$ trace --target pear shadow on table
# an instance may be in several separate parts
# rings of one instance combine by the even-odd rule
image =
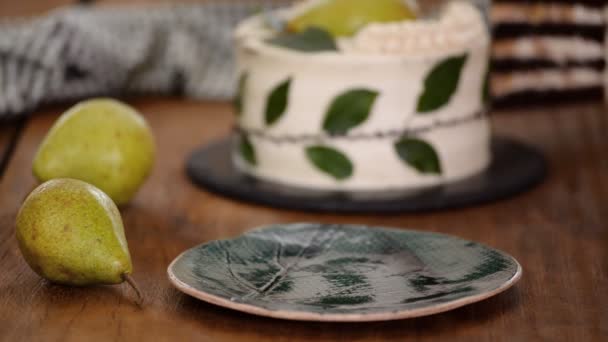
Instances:
[[[240,335],[244,338],[254,331],[269,340],[283,336],[295,336],[303,338],[321,335],[328,338],[347,337],[360,338],[368,334],[376,336],[399,338],[410,335],[420,336],[426,334],[431,334],[435,335],[452,333],[459,328],[483,325],[516,308],[520,305],[520,295],[518,287],[514,287],[506,292],[483,301],[443,313],[417,318],[378,322],[337,323],[325,322],[306,322],[283,320],[257,316],[244,313],[213,305],[183,294],[179,314],[186,318],[196,320],[207,329],[212,330],[216,333],[229,335],[236,338]]]
[[[141,308],[137,305],[137,297],[131,290],[126,288],[124,284],[112,285],[95,285],[78,287],[53,283],[47,280],[40,278],[33,286],[32,290],[33,296],[23,297],[12,297],[16,305],[24,307],[30,304],[43,303],[52,303],[55,308],[61,307],[80,306],[86,302],[93,302],[106,303],[109,305],[114,305],[119,302],[126,306],[132,306],[135,311]]]

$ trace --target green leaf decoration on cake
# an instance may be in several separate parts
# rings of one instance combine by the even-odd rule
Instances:
[[[332,135],[340,135],[345,134],[351,129],[363,123],[368,118],[374,103],[378,95],[378,92],[366,89],[355,89],[346,92],[336,97],[331,104],[326,114],[323,124],[323,130]]]
[[[320,170],[338,180],[344,180],[352,176],[353,170],[353,164],[344,153],[332,148],[324,146],[311,146],[306,149],[306,154],[309,160]]]
[[[253,146],[250,141],[246,135],[241,135],[240,139],[239,148],[240,153],[242,158],[250,164],[254,166],[257,165],[257,160],[255,150]]]
[[[460,56],[448,58],[436,65],[427,76],[424,83],[424,93],[419,97],[417,109],[417,113],[428,113],[436,110],[447,104],[457,89],[459,82],[462,70],[467,58],[467,54]]]
[[[266,41],[267,43],[278,46],[302,52],[310,52],[337,51],[338,49],[335,41],[331,34],[325,30],[317,27],[311,27],[300,33],[283,33]]]
[[[428,143],[422,140],[413,138],[403,138],[394,145],[395,149],[401,160],[421,173],[426,174],[442,174],[442,169],[438,154],[434,148]]]
[[[265,121],[267,125],[272,125],[276,123],[283,115],[287,108],[288,102],[288,98],[291,82],[291,78],[289,78],[274,89],[271,93],[267,100],[265,112]]]
[[[243,98],[248,78],[248,73],[244,72],[243,72],[239,78],[237,93],[233,104],[235,108],[237,116],[241,116],[243,109]]]
[[[482,91],[482,98],[483,104],[487,105],[488,104],[490,103],[492,99],[490,85],[490,65],[488,65],[488,67],[484,76],[484,79]]]

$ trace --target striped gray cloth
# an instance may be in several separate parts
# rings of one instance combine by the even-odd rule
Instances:
[[[25,114],[42,104],[104,95],[145,94],[181,94],[192,98],[215,99],[227,99],[232,96],[235,88],[232,48],[232,31],[238,22],[257,11],[276,6],[277,1],[261,0],[241,2],[227,1],[194,5],[179,5],[155,7],[93,8],[77,6],[59,9],[44,17],[27,20],[13,20],[0,22],[0,121],[15,118]]]

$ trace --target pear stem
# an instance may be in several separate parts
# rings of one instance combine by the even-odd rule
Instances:
[[[122,276],[123,280],[127,282],[131,287],[137,295],[137,299],[136,304],[141,308],[143,308],[143,296],[139,288],[133,278],[128,274],[124,273]]]

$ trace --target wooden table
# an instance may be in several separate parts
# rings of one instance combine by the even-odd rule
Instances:
[[[544,184],[529,192],[511,199],[468,209],[415,215],[369,216],[323,215],[273,209],[237,202],[213,195],[193,186],[185,175],[184,160],[193,149],[229,133],[232,122],[231,110],[227,104],[156,98],[130,101],[148,118],[157,139],[158,160],[151,176],[131,204],[122,211],[135,268],[134,277],[144,292],[146,303],[142,310],[133,305],[133,294],[125,285],[110,287],[74,288],[52,285],[32,272],[21,257],[14,236],[14,219],[21,202],[36,183],[31,174],[31,162],[38,145],[49,127],[66,106],[48,108],[37,113],[26,124],[0,184],[0,333],[0,340],[113,340],[292,341],[355,341],[402,340],[415,337],[420,340],[530,340],[599,341],[608,339],[608,116],[602,104],[588,104],[532,111],[495,113],[494,124],[497,134],[514,136],[541,149],[550,160],[551,174]],[[524,275],[520,283],[506,293],[486,301],[446,313],[418,319],[364,324],[329,324],[282,321],[252,316],[209,305],[189,297],[172,288],[166,277],[166,266],[183,250],[209,240],[235,236],[259,225],[298,221],[317,221],[333,223],[356,223],[413,228],[459,235],[503,250],[515,256],[523,265]]]

